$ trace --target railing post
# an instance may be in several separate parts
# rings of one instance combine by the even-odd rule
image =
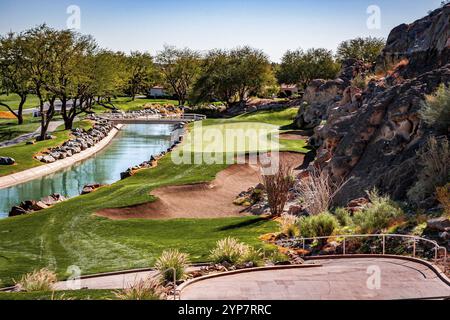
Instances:
[[[306,239],[302,238],[302,245],[304,251],[305,249],[305,240]]]
[[[416,256],[416,237],[414,237],[413,240],[413,258],[417,257]]]
[[[435,257],[434,261],[435,259],[435,264],[437,264],[438,260],[438,248],[439,247],[435,246]]]
[[[343,255],[346,255],[346,238],[344,235],[343,244]]]
[[[382,238],[382,254],[385,255],[385,236],[383,233]]]

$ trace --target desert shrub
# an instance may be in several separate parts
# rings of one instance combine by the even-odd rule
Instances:
[[[436,191],[437,199],[443,208],[444,212],[444,215],[450,217],[450,183],[447,183],[446,185],[442,187],[438,187]]]
[[[353,220],[359,232],[366,234],[376,233],[391,226],[394,222],[404,218],[404,212],[387,196],[379,195],[378,191],[375,189],[368,193],[371,204],[362,210],[355,213]]]
[[[268,202],[272,215],[277,216],[281,215],[284,209],[285,205],[288,199],[289,190],[294,187],[295,181],[292,176],[292,168],[288,165],[286,163],[280,162],[278,170],[275,173],[266,175],[264,173],[262,176],[263,184],[265,188],[267,194]]]
[[[149,279],[145,280],[135,281],[135,283],[129,287],[124,289],[115,291],[114,294],[117,299],[122,300],[159,300],[163,299],[164,295],[164,291],[160,284],[159,280],[153,279]]]
[[[53,285],[57,280],[56,274],[52,271],[45,268],[38,270],[36,270],[23,276],[16,284],[16,285],[20,291],[32,292],[45,291],[51,291]]]
[[[296,189],[302,202],[303,206],[308,213],[312,215],[316,215],[329,210],[335,196],[345,183],[338,183],[332,182],[327,173],[318,169],[314,169],[310,173],[309,177],[301,179],[298,184]]]
[[[337,208],[335,211],[335,215],[341,227],[351,226],[353,223],[353,221],[349,211],[344,208]]]
[[[298,233],[298,222],[299,218],[293,215],[287,214],[285,214],[280,217],[279,221],[280,225],[280,229],[281,233],[289,237],[293,237],[297,235]]]
[[[276,250],[272,252],[270,252],[267,256],[267,260],[271,262],[276,265],[277,264],[278,264],[289,261],[289,257],[287,255],[283,254],[277,250]]]
[[[320,214],[306,217],[300,217],[298,224],[299,228],[299,232],[301,236],[306,238],[313,237],[323,237],[332,235],[335,230],[339,227],[339,224],[335,216],[334,216],[328,212],[325,212]]]
[[[247,245],[240,242],[234,238],[229,237],[224,239],[220,240],[216,243],[216,247],[211,251],[210,256],[211,260],[216,263],[226,263],[235,264],[242,260],[242,259],[248,251],[249,247]]]
[[[434,137],[430,137],[424,149],[418,153],[419,164],[423,167],[418,176],[418,180],[407,193],[408,199],[417,205],[419,205],[421,201],[433,195],[437,187],[443,186],[448,182],[450,170],[450,151],[448,139],[445,137],[439,141]]]
[[[421,118],[429,125],[439,130],[445,131],[445,134],[450,124],[450,88],[442,84],[436,91],[434,94],[427,96],[425,101],[422,105],[420,112]]]
[[[185,275],[187,267],[189,263],[189,258],[188,254],[182,253],[177,250],[168,250],[163,252],[156,262],[155,267],[162,275],[164,281],[169,282],[173,282],[174,278],[174,270],[175,272],[175,279],[178,280],[182,279]]]

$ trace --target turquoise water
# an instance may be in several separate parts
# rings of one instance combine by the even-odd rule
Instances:
[[[84,186],[91,183],[110,184],[120,180],[120,173],[131,167],[150,159],[151,155],[156,155],[170,147],[170,134],[173,129],[173,125],[145,124],[133,124],[125,126],[122,130],[105,149],[92,157],[56,173],[15,186],[0,190],[0,219],[7,217],[11,207],[25,200],[37,200],[54,193],[59,193],[67,197],[73,197],[79,195]]]

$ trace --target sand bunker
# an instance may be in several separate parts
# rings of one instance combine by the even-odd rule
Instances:
[[[280,139],[289,140],[308,140],[309,137],[307,132],[306,131],[298,130],[294,130],[296,131],[291,131],[283,133],[282,133],[279,135]]]
[[[104,209],[96,213],[99,216],[106,217],[114,220],[137,219],[163,219],[186,218],[214,218],[246,215],[242,212],[244,208],[233,204],[233,202],[239,193],[259,183],[260,181],[260,170],[258,165],[241,164],[237,164],[229,167],[219,173],[214,181],[207,183],[164,187],[153,190],[151,194],[159,198],[154,202],[127,208]],[[304,154],[292,153],[282,153],[281,156],[282,161],[286,161],[296,168],[302,164],[304,158]]]

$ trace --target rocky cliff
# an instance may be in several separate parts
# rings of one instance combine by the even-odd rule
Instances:
[[[392,31],[374,70],[356,61],[347,61],[344,65],[340,78],[332,81],[314,80],[307,90],[303,105],[300,109],[295,123],[302,128],[314,128],[315,133],[309,142],[318,148],[317,157],[313,165],[327,170],[334,180],[349,179],[336,198],[337,204],[343,205],[348,201],[365,195],[365,191],[374,187],[398,200],[405,199],[407,192],[416,180],[421,168],[418,164],[417,152],[422,149],[430,136],[438,136],[443,133],[436,132],[435,128],[426,125],[419,116],[419,111],[426,96],[432,93],[443,83],[448,85],[450,81],[450,4],[433,12],[426,17],[409,25],[403,24]],[[363,89],[352,81],[356,77],[365,77],[370,71],[375,71],[367,79],[367,84]]]

